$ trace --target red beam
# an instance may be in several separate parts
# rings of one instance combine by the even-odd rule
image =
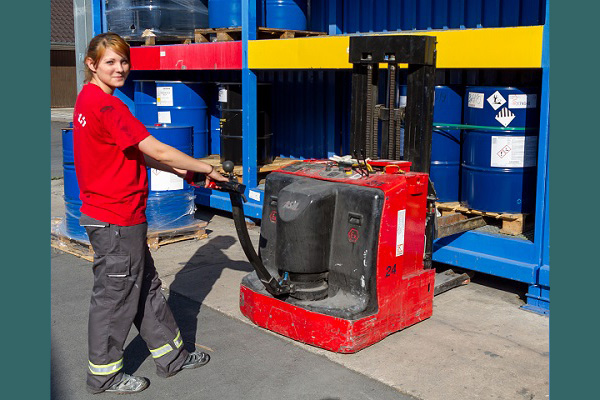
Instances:
[[[132,70],[179,70],[183,69],[196,70],[233,70],[242,68],[242,44],[239,40],[235,42],[222,42],[202,43],[175,45],[152,46],[144,47],[131,47],[131,54]]]
[[[160,69],[160,46],[149,46],[147,47],[133,47],[130,49],[131,65],[131,70],[156,70]]]

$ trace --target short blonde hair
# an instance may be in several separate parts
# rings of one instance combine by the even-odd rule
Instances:
[[[89,68],[85,61],[88,57],[93,61],[93,65],[97,66],[105,51],[108,48],[112,50],[130,62],[130,48],[126,41],[116,33],[107,32],[95,36],[90,42],[88,46],[84,62],[85,82],[90,82],[93,76],[92,72]]]

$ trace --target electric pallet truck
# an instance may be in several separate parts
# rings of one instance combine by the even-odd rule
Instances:
[[[302,342],[335,352],[353,353],[382,339],[388,335],[430,317],[436,285],[435,271],[432,267],[432,242],[439,233],[436,229],[435,190],[428,176],[431,154],[436,54],[435,37],[410,35],[350,37],[349,60],[353,64],[351,118],[351,151],[354,156],[327,160],[298,161],[269,174],[266,179],[258,255],[251,243],[245,222],[243,208],[245,187],[233,178],[233,162],[224,162],[223,167],[230,177],[230,182],[219,184],[211,183],[211,188],[229,192],[237,233],[244,251],[255,271],[242,278],[240,289],[240,306],[242,313],[257,325]],[[396,107],[396,78],[399,63],[409,64],[406,108]],[[386,105],[377,104],[379,80],[379,63],[388,63]],[[401,160],[400,129],[404,122],[404,146]],[[468,281],[467,275],[452,278],[454,283]],[[443,235],[455,233],[462,229],[454,227]]]

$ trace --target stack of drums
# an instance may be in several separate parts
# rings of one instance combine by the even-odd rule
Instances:
[[[148,167],[149,193],[146,212],[149,230],[161,230],[179,228],[189,225],[194,222],[193,214],[195,210],[194,199],[194,187],[190,186],[181,178],[173,174],[153,169]],[[192,134],[193,130],[191,126],[175,126],[160,125],[156,126],[147,126],[148,131],[157,139],[189,155],[192,155]]]
[[[242,147],[243,143],[242,116],[243,112],[242,107],[242,88],[241,84],[235,83],[223,83],[219,85],[219,101],[221,109],[220,130],[220,138],[221,142],[220,149],[220,161],[233,161],[235,165],[242,165]],[[273,160],[271,140],[272,134],[270,124],[271,100],[271,84],[257,84],[257,165],[263,165],[271,163]]]
[[[307,0],[257,0],[257,26],[264,26],[275,29],[298,30],[307,30]],[[209,28],[222,28],[239,27],[242,25],[241,16],[241,0],[208,0]]]
[[[209,130],[208,126],[209,116],[207,102],[209,92],[207,84],[192,82],[170,81],[135,81],[134,97],[136,117],[145,125],[152,125],[157,124],[179,126],[192,126],[193,130],[192,149],[192,156],[196,158],[206,157],[209,153]]]
[[[66,233],[68,237],[78,240],[89,241],[85,228],[79,225],[79,219],[81,215],[80,208],[82,205],[80,198],[80,192],[77,180],[74,162],[73,131],[73,124],[70,122],[70,128],[62,130],[63,164],[64,188],[64,195],[66,215],[65,225],[66,229]]]
[[[483,211],[507,213],[533,213],[535,206],[536,170],[538,140],[539,114],[537,89],[526,88],[479,86],[466,88],[464,103],[464,116],[465,124],[478,127],[463,132],[461,202],[467,207]],[[527,130],[511,128],[532,128]],[[485,127],[493,127],[501,129],[490,129]]]
[[[433,128],[432,136],[430,174],[439,202],[453,202],[459,200],[460,187],[459,183],[460,173],[460,129]],[[445,86],[435,86],[435,92],[434,113],[433,118],[434,122],[440,124],[460,124],[462,120],[462,91],[455,87]],[[407,85],[401,85],[398,92],[400,96],[399,105],[406,106],[406,99]],[[404,130],[402,127],[400,145],[403,150],[404,144]]]

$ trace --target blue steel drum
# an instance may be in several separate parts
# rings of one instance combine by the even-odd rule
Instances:
[[[483,127],[464,131],[463,136],[461,164],[462,169],[461,202],[467,207],[483,211],[513,213],[532,213],[535,207],[536,172],[539,122],[538,89],[526,88],[479,86],[480,87],[467,87],[464,100],[464,116],[465,124]],[[513,131],[506,128],[533,128],[529,130]],[[485,129],[485,127],[496,127],[502,130]]]
[[[307,0],[265,0],[265,6],[266,26],[272,28],[294,30],[307,30]]]
[[[444,202],[458,201],[460,189],[459,181],[460,175],[460,129],[433,128],[432,137],[432,146],[430,172],[430,176],[435,188],[439,201]],[[433,118],[435,123],[444,124],[460,124],[462,120],[462,93],[456,88],[445,86],[435,86],[434,114]]]
[[[460,175],[460,129],[433,128],[432,133],[430,176],[435,188],[439,201],[444,202],[458,201],[460,189],[459,181]],[[460,124],[462,120],[462,94],[458,88],[446,86],[435,86],[433,119],[436,124]],[[400,106],[406,106],[406,98],[407,86],[402,84],[399,88]],[[404,148],[404,128],[401,128],[400,148]]]
[[[171,229],[186,226],[194,222],[193,214],[195,210],[194,199],[194,187],[190,186],[181,178],[174,175],[148,168],[149,194],[147,204],[146,215],[149,230]],[[151,135],[163,142],[187,154],[192,156],[192,136],[193,130],[191,126],[174,126],[163,125],[159,126],[146,126]]]
[[[71,128],[62,130],[63,164],[64,190],[64,195],[66,216],[65,221],[66,234],[71,238],[84,241],[89,241],[85,228],[79,225],[79,219],[81,215],[80,208],[82,205],[79,195],[80,193],[75,170],[74,162],[73,139],[73,129]]]
[[[205,84],[192,82],[170,81],[156,81],[156,93],[158,117],[158,123],[179,126],[193,126],[193,157],[198,158],[206,157],[209,152],[208,146],[209,130],[208,126],[209,120],[207,101],[210,95],[209,87]]]
[[[242,26],[241,9],[241,0],[208,0],[208,6],[209,28],[221,28],[238,27]]]
[[[134,80],[134,93],[135,115],[137,119],[145,125],[153,125],[158,123],[158,111],[156,97],[156,82],[147,80]]]

